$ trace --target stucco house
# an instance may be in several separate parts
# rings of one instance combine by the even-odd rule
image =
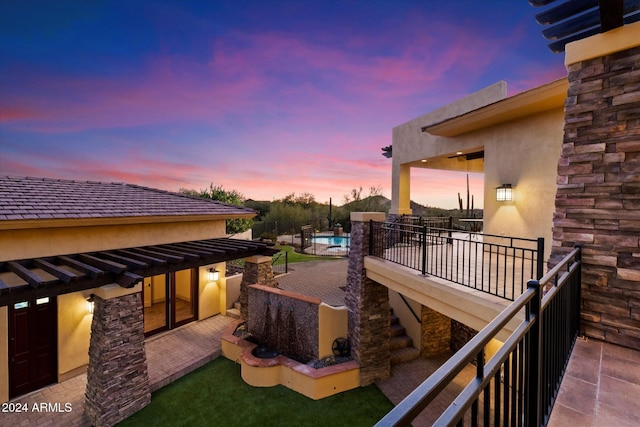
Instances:
[[[130,367],[144,379],[146,372],[143,347],[145,336],[225,312],[229,305],[224,261],[271,253],[266,244],[225,237],[225,220],[237,218],[251,218],[256,214],[249,209],[149,188],[126,184],[3,176],[0,180],[0,400],[5,402],[12,398],[89,370],[87,396],[94,394],[95,405],[87,399],[87,412],[99,418],[101,393],[117,394],[117,390],[103,385],[104,377],[114,376],[103,367],[116,370]],[[109,353],[114,346],[121,362],[111,366]],[[140,399],[143,403],[149,394],[141,381]],[[129,400],[134,393],[130,382],[125,387]]]
[[[428,178],[412,179],[411,171],[420,168],[479,172],[484,174],[484,231],[487,235],[545,238],[544,259],[551,265],[576,244],[583,247],[586,272],[583,278],[583,322],[587,335],[635,348],[639,347],[635,292],[640,277],[638,261],[640,216],[637,203],[639,169],[637,164],[638,138],[638,77],[633,65],[638,59],[640,24],[636,22],[567,45],[566,62],[569,72],[567,77],[510,97],[506,97],[506,83],[500,82],[444,107],[411,120],[393,129],[392,162],[392,194],[391,217],[412,214],[409,203],[412,187],[429,186]],[[499,200],[497,189],[506,185],[512,188],[512,200]],[[485,237],[486,242],[499,241],[498,237]]]
[[[419,181],[410,177],[412,169],[422,168],[484,173],[484,230],[486,234],[534,238],[545,237],[545,253],[549,254],[551,248],[553,205],[555,195],[557,159],[560,155],[564,121],[564,102],[568,86],[567,79],[561,79],[508,98],[506,82],[500,82],[453,103],[393,128],[392,195],[391,215],[411,214],[410,203],[411,189],[429,187],[428,178]],[[508,184],[512,189],[512,200],[497,200],[496,189]]]
[[[384,242],[387,246],[365,254],[364,265],[369,288],[380,284],[389,289],[389,298],[395,311],[394,292],[411,298],[417,304],[412,311],[423,314],[415,342],[423,345],[449,327],[449,318],[481,330],[484,317],[483,296],[475,293],[476,282],[464,283],[469,292],[425,274],[425,263],[447,265],[469,257],[475,256],[475,250],[445,250],[429,252],[427,242],[444,247],[451,242],[437,236],[418,246],[412,236],[402,241],[393,236],[392,243],[412,244],[424,251],[416,258],[423,263],[421,277],[406,268],[420,271],[420,265],[412,265],[411,251],[389,254],[389,236],[412,230],[397,218],[410,214],[411,187],[429,185],[428,178],[412,179],[411,171],[420,168],[484,172],[484,242],[491,244],[509,236],[545,239],[543,256],[547,269],[551,271],[540,284],[546,283],[545,310],[558,294],[554,283],[563,282],[556,267],[566,268],[566,278],[575,275],[570,288],[578,291],[561,302],[557,312],[578,314],[549,320],[541,339],[552,339],[571,323],[572,335],[567,335],[566,348],[556,371],[562,374],[578,335],[615,347],[622,346],[637,352],[640,346],[640,79],[637,68],[640,61],[640,26],[637,2],[611,2],[565,2],[537,16],[555,16],[553,31],[569,31],[564,39],[549,46],[564,51],[568,77],[507,98],[503,81],[437,110],[393,128],[393,145],[382,149],[392,155],[392,206]],[[391,425],[402,418],[401,426],[413,419],[430,401],[426,396],[441,386],[445,373],[424,383],[379,424]],[[555,391],[535,393],[545,404],[532,406],[530,424],[546,424],[563,376],[542,382]],[[562,421],[595,419],[600,404],[598,396],[589,403],[589,408],[562,408]],[[448,416],[458,416],[477,388],[463,393],[447,410]],[[621,371],[608,374],[637,385],[637,376]],[[616,407],[621,419],[634,411],[623,403]],[[471,277],[477,273],[475,261],[462,265]],[[512,189],[512,200],[505,200],[497,190]],[[590,12],[564,22],[575,9]],[[507,416],[509,409],[492,411],[492,416]],[[554,365],[546,353],[540,367]],[[479,368],[477,382],[490,383]],[[609,390],[609,405],[617,395],[621,390]],[[507,383],[507,375],[496,377],[495,384]],[[506,343],[497,333],[499,347]],[[581,33],[589,21],[593,27]],[[466,248],[479,246],[470,240]],[[529,1],[544,6],[548,1]],[[596,384],[584,383],[591,391]],[[553,351],[551,343],[544,350]]]

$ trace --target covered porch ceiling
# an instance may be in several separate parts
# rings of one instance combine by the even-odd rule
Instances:
[[[409,163],[409,167],[416,168],[434,169],[464,172],[475,172],[480,173],[484,172],[484,147],[475,147],[469,149],[467,148],[438,156],[419,159]]]
[[[62,294],[90,289],[109,284],[116,283],[125,288],[131,288],[145,277],[217,263],[257,255],[272,255],[278,252],[265,243],[227,238],[210,239],[139,247],[20,260],[0,262],[0,306],[5,306],[29,298],[53,297]]]

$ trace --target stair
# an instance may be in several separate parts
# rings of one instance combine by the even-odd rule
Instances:
[[[390,321],[390,335],[391,365],[395,365],[413,360],[419,358],[420,351],[413,347],[413,343],[412,338],[407,335],[405,327],[401,325],[398,317],[391,310]]]
[[[234,308],[227,309],[226,312],[226,316],[232,318],[239,319],[241,318],[241,314],[240,309],[241,306],[239,302],[234,302],[233,307]]]

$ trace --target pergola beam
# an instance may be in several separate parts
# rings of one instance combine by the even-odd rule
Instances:
[[[68,283],[73,280],[77,280],[79,277],[75,274],[67,271],[43,259],[34,259],[33,261],[34,265],[50,274],[51,274],[66,283]]]

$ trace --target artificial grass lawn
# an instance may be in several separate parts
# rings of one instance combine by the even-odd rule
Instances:
[[[375,385],[359,388],[315,401],[282,386],[263,388],[249,386],[241,379],[240,366],[227,359],[221,357],[152,394],[151,404],[118,425],[121,426],[243,426],[329,426],[372,426],[388,412],[392,409],[393,405]]]

